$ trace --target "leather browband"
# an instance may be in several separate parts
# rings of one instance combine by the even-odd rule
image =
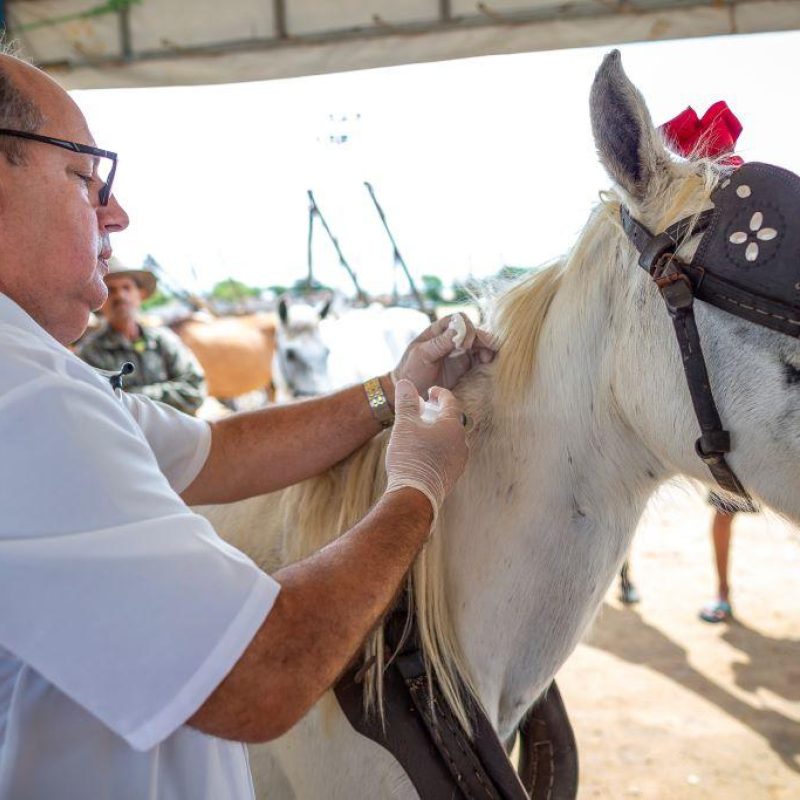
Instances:
[[[341,708],[356,731],[379,744],[394,755],[408,776],[422,800],[530,800],[574,800],[577,793],[578,762],[575,740],[564,706],[555,684],[528,714],[520,727],[521,740],[520,773],[516,773],[491,724],[475,699],[464,688],[463,695],[473,729],[472,737],[468,736],[444,699],[436,680],[429,677],[417,639],[415,622],[407,630],[408,602],[405,598],[389,616],[385,625],[385,636],[389,650],[395,651],[384,672],[384,721],[375,713],[365,713],[360,670],[353,666],[336,684],[335,693]]]
[[[754,294],[738,286],[733,282],[718,277],[697,265],[681,262],[681,269],[691,280],[695,297],[730,313],[796,338],[800,336],[800,310],[772,298]],[[627,207],[621,206],[620,215],[623,229],[631,242],[640,253],[639,266],[652,275],[654,256],[674,252],[690,231],[693,235],[705,231],[713,217],[713,208],[702,212],[692,226],[692,216],[676,223],[661,234],[655,236],[631,215]]]

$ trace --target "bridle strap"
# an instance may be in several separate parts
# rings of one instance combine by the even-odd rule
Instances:
[[[519,729],[520,738],[519,775],[532,800],[573,800],[577,797],[579,768],[577,746],[564,704],[557,686],[554,680],[545,694],[526,715]]]
[[[658,236],[654,236],[647,228],[632,216],[628,208],[622,204],[620,214],[623,229],[631,242],[641,255],[639,264],[649,272],[649,269],[642,264],[648,248],[658,249],[671,247],[674,252],[690,232],[694,234],[704,231],[710,224],[713,214],[713,209],[709,209],[699,213],[696,217],[688,217],[681,220],[671,226]]]
[[[695,297],[739,317],[796,338],[800,336],[800,311],[786,304],[763,296],[756,296],[731,282],[718,278],[712,274],[692,265],[686,265],[686,271],[697,285]]]
[[[385,626],[385,637],[389,648],[395,651],[384,671],[384,721],[376,713],[365,712],[360,668],[351,667],[335,686],[335,694],[342,710],[355,730],[388,750],[400,763],[422,800],[574,800],[577,793],[578,774],[577,747],[561,697],[554,684],[521,723],[521,741],[520,776],[516,773],[494,729],[477,701],[462,686],[462,696],[472,727],[472,738],[464,731],[445,699],[437,681],[428,674],[416,633],[416,623],[406,626],[409,609],[407,597],[390,614]]]
[[[731,284],[712,277],[699,267],[688,265],[675,255],[675,251],[688,234],[703,231],[711,220],[711,211],[702,212],[697,218],[685,218],[656,236],[632,216],[627,208],[622,205],[621,212],[622,225],[628,237],[640,253],[639,265],[649,273],[658,287],[671,318],[680,350],[684,370],[695,414],[701,429],[701,435],[695,443],[695,450],[721,488],[742,498],[744,511],[756,508],[748,493],[726,460],[725,454],[731,451],[730,434],[723,427],[713,396],[695,320],[693,307],[695,296],[701,297],[697,287],[704,286],[704,292],[730,291]]]
[[[719,486],[727,491],[740,496],[746,503],[753,504],[749,495],[725,459],[725,455],[731,448],[729,431],[724,430],[713,396],[693,311],[693,295],[688,283],[678,279],[659,287],[672,320],[681,353],[682,361],[693,406],[702,433],[695,443],[696,453],[706,465]]]

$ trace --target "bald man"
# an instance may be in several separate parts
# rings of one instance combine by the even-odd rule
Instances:
[[[290,728],[335,680],[392,601],[431,528],[436,511],[464,468],[467,456],[460,406],[448,390],[473,364],[493,358],[486,336],[469,327],[463,355],[447,358],[455,347],[447,319],[434,325],[411,344],[394,372],[319,399],[227,418],[210,425],[140,395],[118,392],[64,346],[82,335],[90,312],[104,304],[112,235],[128,227],[128,216],[112,192],[117,154],[98,148],[79,108],[57,84],[36,68],[3,54],[0,66],[0,443],[0,798],[34,800],[232,799],[253,797],[243,742],[268,741]],[[186,504],[229,502],[284,487],[326,470],[394,421],[386,461],[388,489],[364,519],[322,552],[269,576],[219,538]],[[432,423],[421,420],[419,393],[429,393],[439,412]]]

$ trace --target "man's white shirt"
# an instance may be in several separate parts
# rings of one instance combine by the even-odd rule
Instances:
[[[245,556],[220,540],[207,521],[192,512],[178,496],[200,472],[210,449],[210,426],[141,396],[112,391],[108,382],[59,344],[11,300],[0,293],[0,800],[239,800],[253,795],[244,746],[207,736],[184,725],[234,665],[271,609],[280,587]]]

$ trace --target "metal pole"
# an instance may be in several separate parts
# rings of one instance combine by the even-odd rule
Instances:
[[[400,253],[394,238],[389,227],[383,210],[377,199],[373,187],[369,182],[365,181],[364,184],[367,189],[379,215],[393,248],[393,255],[395,264],[399,264],[403,270],[408,282],[413,295],[420,309],[429,317],[432,322],[437,321],[434,309],[428,309],[426,303],[418,290],[405,262]]]
[[[285,0],[273,0],[274,30],[276,39],[281,40],[287,39],[288,35],[286,21],[286,15]]]
[[[314,220],[317,210],[316,204],[312,192],[308,189],[309,201],[309,215],[308,228],[307,251],[307,285],[310,292],[313,284],[313,252],[312,247],[314,224]]]
[[[311,205],[311,219],[313,222],[313,215],[317,216],[334,247],[337,253],[341,265],[348,273],[355,287],[358,300],[364,304],[368,304],[368,297],[364,291],[360,286],[356,275],[345,258],[339,245],[338,241],[329,228],[323,215],[316,202],[312,191],[308,190],[309,201]]]
[[[122,55],[126,62],[131,62],[134,56],[131,37],[130,22],[130,6],[126,5],[119,10],[120,39]]]

